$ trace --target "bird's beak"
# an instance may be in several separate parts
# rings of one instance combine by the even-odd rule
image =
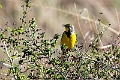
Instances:
[[[62,24],[62,27],[65,27],[65,24]]]

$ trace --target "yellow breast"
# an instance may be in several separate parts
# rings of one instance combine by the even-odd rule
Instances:
[[[76,37],[75,33],[71,33],[69,40],[68,47],[70,49],[72,49],[74,46],[76,41]]]
[[[67,49],[72,49],[74,46],[76,41],[76,37],[75,33],[71,33],[70,37],[67,37],[66,33],[64,32],[63,32],[61,40],[61,45],[63,45],[63,44],[67,46],[69,48]]]
[[[68,48],[68,44],[69,40],[66,34],[65,35],[65,30],[62,35],[61,41],[61,45],[66,45]]]

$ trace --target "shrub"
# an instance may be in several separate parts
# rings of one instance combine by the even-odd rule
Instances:
[[[9,78],[17,80],[25,80],[34,79],[32,80],[41,79],[46,79],[44,80],[52,79],[59,80],[64,80],[68,79],[68,80],[72,79],[76,80],[78,79],[82,80],[91,79],[120,79],[120,65],[119,67],[120,61],[119,63],[120,55],[120,50],[118,46],[114,45],[107,50],[106,49],[102,50],[98,48],[98,37],[96,37],[94,41],[90,44],[88,49],[86,52],[83,44],[81,45],[77,43],[73,51],[71,52],[66,52],[64,53],[55,48],[58,42],[59,36],[59,34],[55,34],[52,39],[46,39],[45,32],[42,32],[42,30],[37,28],[36,21],[35,17],[28,21],[27,23],[26,18],[28,11],[27,11],[31,6],[30,2],[31,1],[27,0],[25,2],[26,4],[22,6],[23,8],[23,17],[19,19],[21,20],[21,25],[12,29],[13,28],[8,27],[7,23],[5,29],[1,29],[0,33],[0,37],[2,45],[1,46],[4,50],[4,52],[7,56],[7,58],[3,59],[0,63],[7,68],[6,73],[0,73],[2,75],[6,75],[7,77],[5,78]],[[95,34],[98,35],[105,35],[101,33],[99,34]],[[10,33],[7,37],[6,33]],[[55,54],[57,54],[57,57],[54,57]],[[13,24],[14,27],[17,24]],[[0,77],[2,78],[0,79],[6,79],[4,78]],[[17,61],[18,63],[14,62]]]

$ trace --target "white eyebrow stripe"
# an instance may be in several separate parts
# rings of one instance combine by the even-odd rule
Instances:
[[[73,25],[71,26],[73,30],[72,33],[74,33],[75,32],[74,27]]]

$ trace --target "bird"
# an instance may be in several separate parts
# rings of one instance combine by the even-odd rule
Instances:
[[[71,51],[74,47],[76,40],[76,36],[74,28],[74,26],[70,24],[63,24],[63,26],[65,29],[65,30],[62,35],[60,45],[61,45],[61,49],[62,51],[62,47],[64,44],[67,48],[67,51]]]

